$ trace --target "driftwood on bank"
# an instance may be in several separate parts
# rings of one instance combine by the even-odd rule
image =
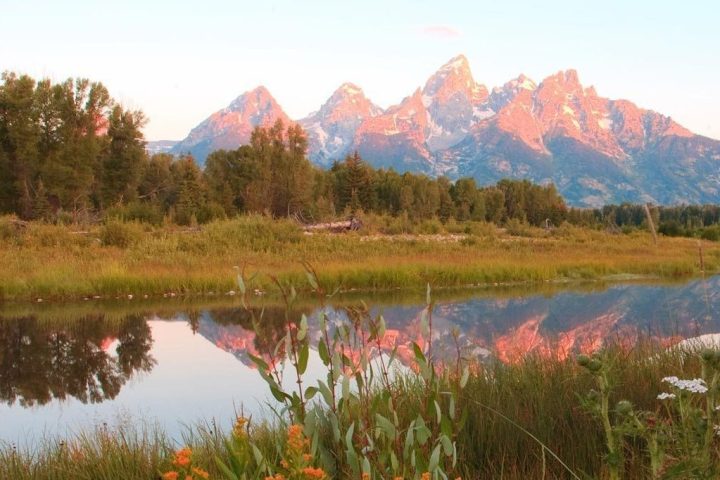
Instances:
[[[302,228],[307,232],[326,231],[333,233],[338,233],[350,231],[357,231],[362,227],[362,223],[357,218],[353,217],[349,219],[349,220],[306,225]]]

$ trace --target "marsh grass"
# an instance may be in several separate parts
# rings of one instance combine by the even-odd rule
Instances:
[[[16,227],[4,216],[0,220],[0,299],[80,299],[87,296],[149,295],[226,293],[235,289],[232,266],[244,266],[253,271],[272,274],[284,282],[301,283],[305,274],[300,262],[307,261],[316,266],[323,282],[340,286],[344,290],[356,289],[371,290],[419,287],[431,282],[436,288],[506,283],[593,279],[622,274],[675,278],[700,273],[697,240],[661,237],[657,246],[649,234],[634,232],[624,236],[567,226],[552,231],[524,228],[522,237],[487,224],[453,222],[415,229],[411,234],[387,235],[368,229],[365,234],[304,235],[294,222],[249,216],[208,224],[196,229],[115,223],[94,227],[57,226],[31,223],[24,227]],[[720,246],[713,242],[703,241],[705,271],[714,272],[720,268]],[[266,289],[271,286],[267,276],[261,274],[253,287]]]
[[[580,478],[607,478],[608,473],[604,463],[605,444],[601,425],[581,406],[581,399],[594,385],[593,378],[571,358],[563,359],[530,354],[514,364],[493,363],[474,367],[460,400],[468,410],[467,423],[457,436],[460,475],[465,479],[488,478],[509,479],[576,478],[546,452],[551,450]],[[17,449],[7,445],[0,449],[0,478],[24,479],[45,479],[110,478],[139,479],[157,478],[158,472],[170,467],[173,451],[182,445],[169,440],[160,430],[123,428],[111,431],[103,428],[66,439],[47,440],[35,449]],[[662,348],[648,342],[630,349],[617,346],[607,346],[602,354],[611,365],[612,385],[611,404],[627,399],[638,409],[661,413],[664,405],[655,397],[667,388],[661,380],[669,374],[692,379],[701,375],[701,362],[697,356]],[[192,447],[194,462],[210,472],[212,478],[224,478],[217,467],[215,458],[228,461],[227,440],[229,432],[221,432],[210,422],[189,429],[181,444]],[[624,448],[624,478],[641,479],[650,478],[649,461],[642,441],[627,441]],[[255,422],[251,428],[253,439],[268,458],[278,459],[277,447],[285,438],[284,428],[272,423]],[[397,396],[404,399],[401,424],[421,409],[421,385],[411,376],[394,382]],[[712,444],[712,458],[720,462],[720,441]],[[521,431],[518,426],[530,432],[538,441]],[[539,442],[546,446],[545,454]]]

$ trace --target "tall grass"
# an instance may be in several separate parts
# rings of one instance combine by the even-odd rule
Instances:
[[[594,386],[594,379],[574,360],[531,355],[513,364],[495,363],[474,368],[459,400],[468,411],[466,424],[457,434],[459,474],[464,479],[494,478],[510,480],[552,478],[607,478],[608,472],[605,460],[605,443],[602,426],[582,405],[582,399]],[[173,452],[182,445],[172,443],[159,429],[137,429],[122,427],[117,430],[99,429],[70,438],[49,440],[35,448],[18,448],[7,444],[0,449],[0,479],[150,479],[172,468]],[[645,344],[629,349],[609,345],[601,354],[611,365],[612,381],[611,406],[622,400],[628,400],[637,408],[663,415],[666,407],[656,396],[668,387],[661,380],[670,374],[684,378],[697,378],[702,374],[702,362],[698,356]],[[218,431],[212,422],[190,429],[183,443],[193,449],[193,462],[209,472],[211,478],[225,478],[215,461],[229,462],[228,441],[231,433]],[[624,479],[652,478],[645,443],[640,439],[629,439],[624,445]],[[278,459],[278,447],[287,438],[282,426],[270,423],[255,423],[251,428],[253,440],[268,458]],[[395,383],[396,395],[403,399],[400,424],[422,410],[422,385],[409,377]],[[720,439],[715,439],[710,453],[715,462],[720,462]],[[551,456],[549,450],[558,456],[572,473]],[[668,478],[702,478],[682,475]]]
[[[700,273],[697,241],[683,238],[661,238],[656,246],[649,234],[637,233],[618,235],[566,226],[551,232],[527,227],[522,237],[485,224],[439,224],[444,230],[437,234],[379,235],[372,232],[335,235],[325,234],[305,235],[293,222],[256,216],[209,223],[198,230],[116,223],[77,231],[73,227],[33,224],[24,228],[14,227],[6,217],[0,222],[0,299],[79,298],[94,296],[148,295],[225,293],[236,288],[232,281],[232,266],[245,266],[248,270],[272,274],[284,281],[296,283],[305,277],[300,262],[312,262],[322,273],[322,280],[345,289],[388,289],[423,286],[427,283],[442,287],[564,280],[595,279],[623,274],[672,278]],[[720,267],[720,245],[703,240],[705,271],[714,272]],[[265,276],[260,276],[254,287],[266,290],[270,285]]]

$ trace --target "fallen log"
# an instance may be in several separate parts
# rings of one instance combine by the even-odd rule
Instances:
[[[329,222],[306,225],[303,227],[305,231],[309,232],[318,231],[328,231],[334,233],[338,233],[350,231],[357,231],[362,227],[362,223],[356,218],[352,217],[351,219],[344,221]]]

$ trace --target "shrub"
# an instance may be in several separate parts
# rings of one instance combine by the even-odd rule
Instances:
[[[516,236],[527,237],[535,237],[540,236],[545,232],[541,229],[532,227],[526,223],[524,223],[516,219],[510,219],[506,224],[506,230],[508,234]]]
[[[685,236],[687,233],[685,230],[677,221],[671,220],[672,221],[661,222],[658,229],[658,233],[671,237]]]
[[[720,226],[715,225],[717,226],[707,227],[701,230],[700,235],[702,239],[713,241],[720,241]]]
[[[5,241],[19,241],[22,235],[23,228],[22,224],[18,221],[17,217],[12,215],[8,216],[0,216],[0,240]]]
[[[117,221],[110,221],[103,226],[100,231],[100,238],[103,245],[108,246],[113,246],[121,248],[126,248],[139,241],[143,234],[143,229],[141,225],[137,223],[125,223]]]

